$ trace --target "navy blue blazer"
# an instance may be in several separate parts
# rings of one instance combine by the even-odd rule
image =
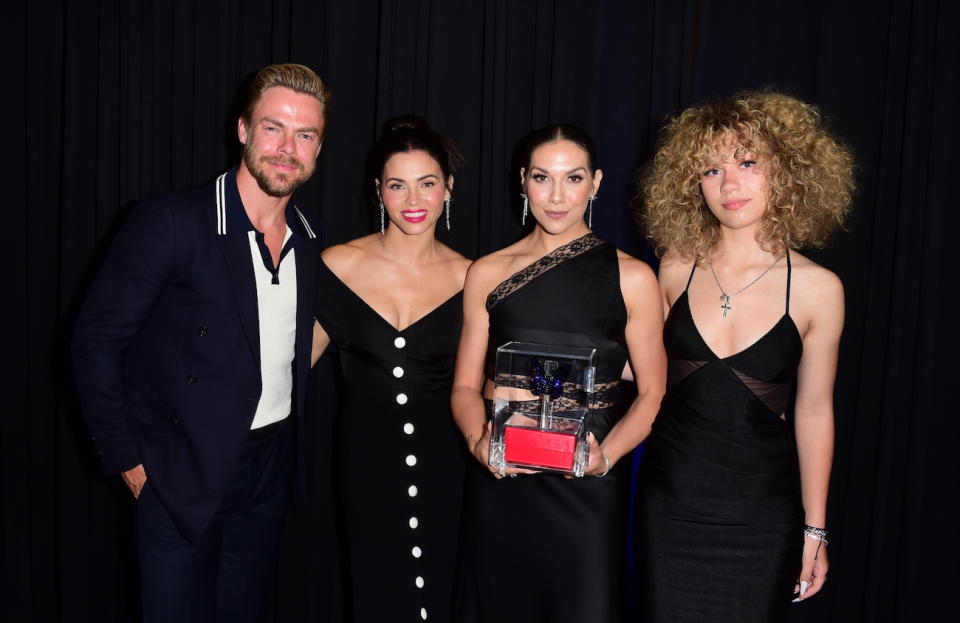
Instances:
[[[249,431],[261,392],[257,295],[248,232],[252,228],[236,188],[236,168],[200,189],[148,198],[137,205],[116,238],[80,312],[73,339],[74,370],[83,411],[107,473],[120,473],[143,462],[150,486],[186,538],[196,542],[209,523],[223,495]],[[302,213],[290,201],[285,215],[292,234],[297,280],[297,306],[293,416],[303,418],[306,379],[310,365],[316,268],[320,250],[318,238]]]

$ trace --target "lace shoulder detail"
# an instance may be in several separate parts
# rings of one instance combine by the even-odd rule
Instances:
[[[603,240],[591,232],[556,249],[517,272],[499,284],[488,296],[486,302],[486,308],[488,312],[505,298],[554,267],[568,260],[603,244]]]

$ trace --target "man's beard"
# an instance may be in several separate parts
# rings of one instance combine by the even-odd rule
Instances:
[[[257,182],[262,191],[270,196],[279,198],[288,197],[313,174],[313,168],[307,169],[301,161],[293,157],[271,156],[263,156],[258,158],[248,143],[243,150],[243,159],[248,170]],[[288,173],[278,173],[275,178],[269,177],[264,165],[268,163],[281,164],[287,166],[292,166],[299,170],[300,176],[292,177],[298,172],[294,171]]]

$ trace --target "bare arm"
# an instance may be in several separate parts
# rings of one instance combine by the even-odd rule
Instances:
[[[621,288],[627,308],[628,319],[625,331],[631,366],[635,374],[638,394],[625,415],[611,430],[601,444],[602,453],[614,464],[631,451],[649,434],[652,423],[658,411],[665,388],[666,370],[666,357],[662,341],[663,321],[662,300],[656,279],[651,269],[644,262],[625,256],[621,261]],[[592,474],[601,473],[605,467],[600,456],[592,457],[586,473]]]
[[[464,286],[463,307],[463,321],[451,394],[451,405],[454,419],[465,439],[470,451],[482,464],[486,465],[488,447],[482,447],[481,440],[487,438],[487,421],[482,394],[488,330],[488,316],[485,306],[487,292],[485,272],[482,261],[473,265],[468,271]]]
[[[843,287],[834,275],[827,273],[809,293],[808,299],[816,302],[809,328],[803,338],[803,353],[798,372],[797,396],[795,406],[795,430],[800,469],[802,498],[806,524],[820,528],[826,528],[826,507],[834,444],[834,423],[833,392],[837,363],[837,357],[844,316]],[[802,590],[804,599],[818,592],[826,576],[828,565],[826,550],[820,542],[806,536],[800,581],[808,585],[810,589]]]
[[[498,478],[504,475],[537,473],[532,470],[516,468],[507,468],[502,475],[489,467],[488,461],[491,426],[488,422],[482,392],[485,378],[484,369],[488,337],[489,321],[485,303],[486,297],[500,279],[495,265],[480,259],[470,267],[464,286],[464,308],[463,321],[451,396],[451,405],[454,419],[465,439],[471,454]]]

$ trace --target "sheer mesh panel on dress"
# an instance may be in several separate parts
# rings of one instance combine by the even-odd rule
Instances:
[[[792,386],[792,381],[782,382],[772,382],[756,379],[736,369],[731,367],[731,371],[739,378],[747,388],[777,416],[783,415],[788,407]]]
[[[669,359],[668,364],[668,373],[669,387],[671,388],[698,370],[705,365],[708,361],[692,361],[673,359]]]

